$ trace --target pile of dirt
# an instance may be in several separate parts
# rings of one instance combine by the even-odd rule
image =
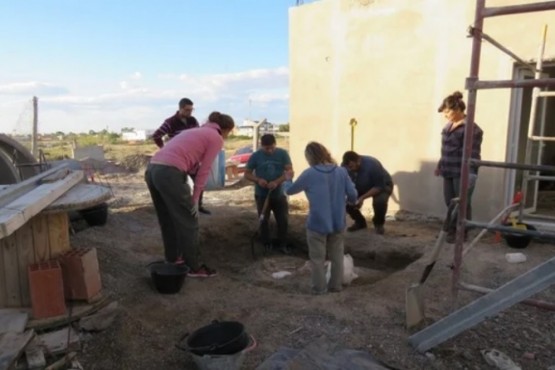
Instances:
[[[132,172],[138,172],[145,169],[150,161],[152,156],[143,154],[133,154],[135,155],[130,155],[123,158],[123,160],[118,164],[121,166]]]

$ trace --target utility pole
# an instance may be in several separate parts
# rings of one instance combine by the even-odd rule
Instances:
[[[32,138],[31,150],[34,157],[36,158],[38,155],[37,137],[38,131],[38,99],[35,95],[33,98],[33,117]]]

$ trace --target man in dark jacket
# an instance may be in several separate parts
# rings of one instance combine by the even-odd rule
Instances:
[[[179,110],[172,116],[166,119],[160,127],[153,133],[152,138],[157,146],[161,149],[164,145],[164,136],[167,136],[169,140],[185,130],[199,127],[199,124],[196,118],[192,115],[193,109],[193,102],[187,98],[182,98],[179,102]],[[199,212],[206,214],[210,214],[211,212],[202,206],[202,200],[203,196],[202,192],[199,199]],[[189,174],[194,183],[196,176],[196,172]]]
[[[367,224],[364,216],[360,211],[365,199],[372,198],[372,202],[374,215],[372,220],[377,234],[385,234],[384,226],[388,206],[388,202],[393,190],[393,183],[390,175],[376,158],[369,156],[362,156],[353,151],[344,152],[342,166],[346,167],[354,183],[359,195],[358,202],[354,205],[347,205],[347,212],[355,222],[347,231],[354,231],[366,228]]]

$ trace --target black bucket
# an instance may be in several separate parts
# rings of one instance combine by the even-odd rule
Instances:
[[[246,332],[243,324],[235,321],[214,321],[213,323],[197,330],[190,335],[185,334],[177,345],[177,348],[187,351],[200,356],[207,355],[231,355],[239,352],[247,348],[250,342],[250,338]],[[183,344],[184,338],[187,338],[185,347]]]
[[[508,246],[512,248],[520,249],[524,249],[529,245],[533,238],[532,236],[515,233],[503,233],[503,236]],[[523,223],[519,223],[516,225],[525,225],[527,230],[536,231],[535,227],[531,225]],[[511,223],[507,223],[503,225],[510,227],[513,225]]]
[[[90,208],[84,209],[79,211],[80,214],[89,226],[102,226],[106,224],[108,215],[108,206],[105,202],[101,204]]]
[[[162,294],[174,294],[179,293],[184,283],[185,278],[190,269],[185,265],[176,265],[162,261],[160,262],[153,262],[147,266],[150,272],[151,278],[157,291]]]

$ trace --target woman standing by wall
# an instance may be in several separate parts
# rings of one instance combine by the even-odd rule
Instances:
[[[445,204],[448,206],[452,199],[458,197],[460,193],[460,183],[462,160],[464,148],[464,141],[465,125],[467,124],[465,111],[466,106],[463,100],[463,96],[461,92],[457,91],[444,99],[438,109],[438,112],[442,113],[448,122],[443,129],[441,135],[442,135],[441,156],[435,171],[435,176],[442,176],[444,181],[443,188]],[[470,164],[467,210],[467,219],[472,219],[472,214],[471,199],[476,183],[478,171],[478,165]],[[481,145],[483,137],[483,130],[475,123],[471,123],[474,125],[472,153],[470,158],[480,160],[481,158]],[[452,243],[455,241],[455,223],[452,223],[452,227],[447,236],[447,242]]]

